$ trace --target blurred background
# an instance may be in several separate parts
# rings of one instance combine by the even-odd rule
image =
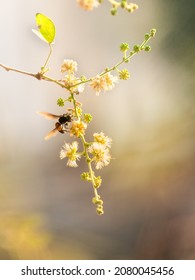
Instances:
[[[195,36],[195,4],[194,0],[153,1],[136,1],[140,9],[131,15],[121,9],[115,18],[109,14],[110,5],[106,2],[92,12],[83,11],[76,5],[76,1],[7,0],[2,2],[0,13],[0,32],[1,36],[0,55],[0,63],[35,73],[39,71],[48,53],[48,46],[36,37],[30,30],[35,27],[34,15],[38,12],[46,14],[55,22],[57,33],[53,56],[50,62],[50,76],[62,78],[59,71],[64,58],[77,60],[79,68],[78,75],[94,76],[108,66],[112,66],[121,59],[119,47],[122,42],[127,42],[132,46],[143,41],[144,34],[152,28],[157,28],[156,39],[151,41],[152,52],[136,55],[127,66],[131,74],[131,80],[121,81],[112,91],[101,94],[98,98],[89,88],[78,98],[83,104],[83,110],[93,115],[93,120],[88,129],[87,138],[91,139],[93,133],[102,131],[113,139],[112,153],[113,159],[110,165],[99,172],[104,180],[100,192],[104,202],[105,215],[101,216],[96,215],[94,206],[91,202],[93,192],[90,185],[80,180],[80,173],[87,170],[84,162],[75,170],[66,166],[66,160],[59,160],[59,151],[65,140],[71,140],[68,135],[59,135],[48,141],[44,141],[44,136],[54,127],[54,122],[48,121],[36,114],[36,110],[60,114],[64,110],[56,105],[57,98],[66,96],[62,89],[53,84],[38,81],[30,77],[0,69],[0,237],[0,259],[195,259],[195,123],[194,96],[195,82],[194,78],[195,62],[194,58]]]

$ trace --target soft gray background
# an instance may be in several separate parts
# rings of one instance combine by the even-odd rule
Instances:
[[[105,204],[105,215],[100,217],[96,215],[91,200],[93,194],[89,184],[80,181],[80,174],[86,167],[83,161],[79,168],[73,169],[66,167],[66,161],[59,161],[59,152],[64,140],[62,134],[49,141],[44,141],[45,134],[53,127],[53,123],[35,114],[37,110],[46,111],[54,113],[63,112],[56,104],[57,97],[65,96],[63,90],[52,84],[38,81],[32,78],[0,69],[0,259],[162,259],[195,259],[195,192],[194,188],[195,178],[194,167],[195,159],[194,138],[195,134],[194,101],[194,20],[195,2],[182,0],[166,1],[135,1],[141,7],[132,15],[120,9],[116,17],[110,16],[108,2],[91,12],[86,12],[78,8],[75,1],[57,1],[45,0],[13,1],[1,1],[0,18],[0,34],[1,38],[0,53],[0,62],[21,69],[34,72],[38,72],[48,54],[48,47],[31,32],[35,25],[34,15],[38,12],[43,13],[54,20],[57,30],[55,48],[50,64],[50,76],[60,77],[59,69],[64,58],[75,59],[79,65],[79,75],[93,76],[120,60],[119,44],[127,41],[131,46],[142,42],[144,34],[152,28],[158,29],[156,39],[151,41],[152,52],[141,54],[133,58],[129,65],[125,65],[132,74],[130,80],[120,82],[113,91],[102,94],[98,97],[88,89],[80,97],[85,112],[90,112],[94,117],[87,134],[89,140],[93,132],[103,131],[113,139],[112,155],[114,159],[111,164],[100,172],[103,178],[103,184],[100,191]]]

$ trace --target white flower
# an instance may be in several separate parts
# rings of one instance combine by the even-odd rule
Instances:
[[[64,86],[67,88],[68,88],[72,87],[74,91],[74,93],[78,94],[83,92],[85,88],[85,84],[83,84],[81,83],[81,79],[77,78],[73,75],[72,74],[70,75],[65,75],[64,79],[63,77]],[[79,84],[80,83],[82,84]]]
[[[77,0],[78,5],[85,10],[92,10],[92,9],[97,7],[99,6],[99,2],[96,0]]]
[[[106,84],[106,86],[105,90],[111,90],[115,85],[118,81],[118,78],[117,77],[112,75],[109,73],[108,73],[103,76],[105,80]]]
[[[78,147],[78,142],[74,141],[72,144],[68,143],[65,143],[62,148],[60,152],[60,159],[62,159],[66,157],[68,158],[67,165],[71,167],[76,167],[78,166],[76,162],[76,160],[79,160],[81,156],[77,153]]]
[[[105,146],[106,147],[110,148],[112,143],[112,139],[107,136],[105,136],[103,132],[99,133],[95,133],[93,134],[94,138],[94,142],[100,143],[101,144]]]
[[[103,90],[107,91],[112,89],[118,81],[118,79],[117,77],[110,74],[111,73],[107,73],[102,76],[99,75],[94,78],[93,79],[90,83],[91,88],[95,90],[97,95],[99,95],[100,91]]]
[[[105,166],[106,166],[110,163],[111,157],[110,152],[109,154],[109,149],[107,148],[103,145],[99,143],[95,142],[94,141],[88,149],[89,154],[90,152],[94,156],[92,160],[95,161],[96,167],[96,169],[100,169]]]
[[[88,84],[92,87],[91,88],[95,90],[97,95],[99,95],[99,94],[101,90],[105,90],[106,86],[106,82],[105,82],[104,78],[98,75],[99,76],[97,76]]]
[[[63,73],[67,71],[70,71],[68,72],[73,73],[77,71],[77,62],[76,62],[72,60],[64,60],[64,61],[61,67],[61,72]]]

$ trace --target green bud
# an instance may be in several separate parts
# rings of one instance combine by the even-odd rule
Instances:
[[[98,205],[96,209],[97,214],[100,215],[104,214],[103,207]]]
[[[94,186],[96,189],[99,188],[102,182],[102,180],[100,176],[96,177],[94,177],[95,186],[94,184]]]
[[[156,29],[151,29],[150,32],[151,36],[154,37],[156,33]]]
[[[131,60],[129,58],[123,57],[123,61],[126,63],[127,63]]]
[[[89,181],[91,181],[90,174],[87,172],[83,172],[81,175],[81,179],[87,181],[91,182]]]
[[[133,13],[133,8],[128,8],[127,11],[131,13],[132,11]]]
[[[150,34],[148,33],[146,33],[144,37],[146,41],[147,40],[150,38]]]
[[[81,81],[86,81],[87,80],[85,76],[82,76],[80,77]]]
[[[82,115],[82,108],[81,107],[77,107],[76,111],[77,109],[77,115],[80,116]]]
[[[113,16],[117,14],[117,9],[116,8],[112,8],[110,12],[111,12],[111,16],[112,14]]]
[[[140,50],[140,46],[138,45],[134,45],[133,48],[134,52],[139,52]]]
[[[126,3],[127,1],[126,0],[122,0],[121,3],[121,8],[125,8],[126,7]]]
[[[151,47],[147,45],[147,47],[146,45],[144,50],[147,52],[151,51]]]
[[[72,102],[73,100],[71,96],[69,96],[67,100],[68,102]]]
[[[129,44],[127,43],[121,43],[120,47],[120,51],[124,52],[128,50],[129,50]]]
[[[119,74],[119,79],[123,80],[127,80],[130,76],[129,71],[126,69],[124,69],[120,71]]]
[[[91,114],[85,113],[84,116],[84,122],[89,123],[91,122],[92,118]]]
[[[99,206],[99,205],[102,206],[103,205],[103,201],[101,199],[94,197],[92,199],[92,203]]]
[[[57,105],[61,107],[63,107],[65,104],[65,100],[61,98],[60,97],[57,101]]]

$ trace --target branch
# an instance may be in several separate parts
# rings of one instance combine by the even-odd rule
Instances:
[[[0,64],[0,67],[4,68],[6,71],[11,71],[23,74],[34,77],[35,78],[39,80],[43,77],[42,76],[41,73],[36,73],[36,74],[29,72],[17,69],[7,66],[3,64]]]
[[[11,71],[26,75],[33,77],[39,80],[43,80],[55,83],[65,88],[64,84],[59,81],[44,75],[44,73],[39,72],[35,74],[36,73],[33,73],[25,71],[18,69],[13,68],[0,63],[0,67],[1,67],[7,71]]]

